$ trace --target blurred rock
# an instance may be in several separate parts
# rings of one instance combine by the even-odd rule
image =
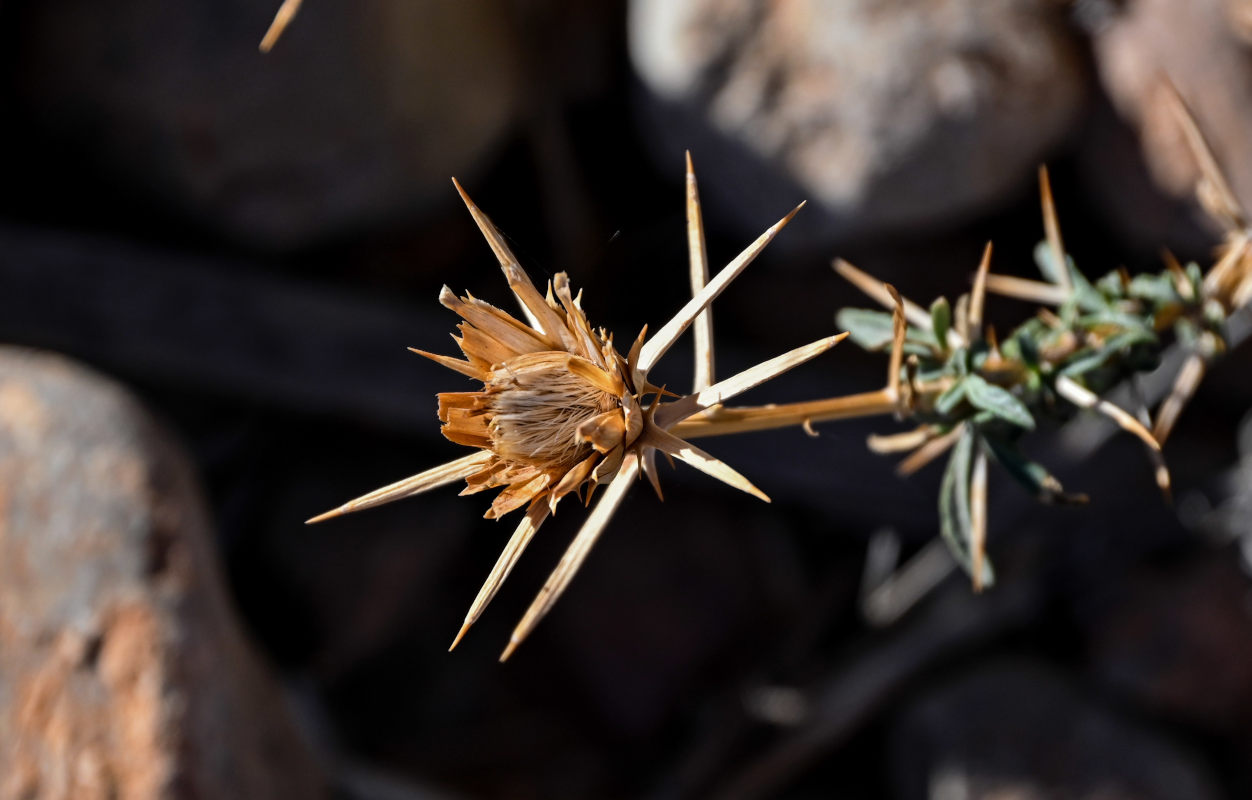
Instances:
[[[1170,0],[1126,0],[1120,3],[1098,3],[1105,13],[1090,18],[1099,76],[1118,110],[1138,132],[1151,174],[1159,188],[1177,197],[1191,197],[1196,177],[1195,163],[1167,102],[1162,102],[1163,76],[1172,81],[1188,104],[1244,206],[1252,205],[1252,38],[1247,20],[1252,19],[1252,3],[1247,0],[1192,0],[1183,4]]]
[[[307,4],[269,55],[256,49],[279,3],[134,0],[104,4],[51,0],[23,8],[15,72],[29,76],[23,87],[33,124],[45,136],[89,160],[124,186],[253,245],[290,249],[367,224],[391,222],[420,212],[430,204],[450,202],[449,175],[468,179],[480,171],[519,113],[519,79],[515,38],[496,3],[486,0],[451,3],[395,1],[365,4]]]
[[[1219,797],[1205,769],[1181,748],[1149,730],[1118,718],[1085,700],[1057,676],[1035,665],[1000,665],[970,672],[924,696],[905,711],[893,730],[891,773],[898,798],[1029,800],[1129,800],[1133,799],[1190,800]]]
[[[1154,178],[1137,131],[1124,120],[1106,98],[1102,98],[1088,118],[1076,147],[1077,169],[1072,171],[1081,194],[1116,234],[1119,259],[1158,270],[1162,251],[1168,249],[1182,259],[1197,259],[1201,264],[1212,263],[1207,257],[1218,240],[1212,223],[1196,206],[1190,193],[1178,196],[1163,188]],[[1062,224],[1068,231],[1071,227],[1065,224],[1066,208],[1061,207]]]
[[[1075,37],[1066,28],[1058,5],[1044,0],[931,0],[908,3],[866,0],[769,4],[735,0],[634,0],[629,7],[630,50],[636,68],[650,94],[645,103],[645,128],[668,163],[679,164],[683,147],[692,149],[709,200],[727,207],[745,231],[753,234],[803,198],[819,204],[794,222],[815,242],[954,222],[986,209],[1031,180],[1035,166],[1066,136],[1083,105],[1086,78]]]
[[[1190,563],[1173,562],[1160,569],[1142,568],[1125,581],[1111,606],[1092,618],[1090,650],[1096,675],[1110,687],[1152,711],[1212,732],[1245,732],[1252,728],[1252,582],[1240,571],[1234,554],[1222,551]]]
[[[0,798],[257,798],[326,796],[323,778],[290,718],[277,686],[246,643],[232,615],[217,569],[208,520],[189,463],[171,439],[117,386],[59,357],[8,348],[0,350],[0,742]]]

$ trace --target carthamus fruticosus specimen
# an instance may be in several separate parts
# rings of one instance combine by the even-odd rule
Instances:
[[[734,487],[768,501],[768,497],[735,470],[688,442],[677,432],[683,422],[832,348],[847,334],[831,336],[796,349],[721,381],[712,381],[711,321],[706,309],[791,219],[798,207],[764,233],[710,281],[696,187],[688,157],[688,229],[694,297],[650,338],[645,327],[624,356],[604,329],[592,327],[564,272],[556,275],[544,295],[533,285],[496,229],[454,180],[457,190],[490,245],[521,308],[525,321],[472,296],[459,298],[445,286],[439,301],[462,318],[456,339],[464,359],[414,351],[482,384],[479,390],[438,394],[438,414],[446,438],[474,449],[471,454],[358,498],[315,518],[313,522],[407,497],[459,480],[467,482],[463,495],[499,488],[485,516],[493,519],[524,507],[524,516],[470,609],[453,647],[482,613],[540,526],[565,495],[588,493],[605,484],[604,493],[516,629],[501,658],[506,659],[561,596],[634,481],[643,474],[660,494],[655,462],[657,452],[690,465]],[[649,382],[648,373],[693,322],[697,327],[697,375],[694,393],[678,397]]]
[[[1039,170],[1046,237],[1034,254],[1045,281],[989,274],[991,249],[988,245],[970,291],[953,304],[940,297],[927,311],[844,261],[836,261],[835,270],[893,312],[843,309],[836,319],[863,348],[890,350],[889,382],[894,406],[865,394],[863,414],[893,412],[919,423],[913,431],[870,439],[870,447],[879,452],[911,452],[898,469],[906,475],[951,450],[939,492],[940,532],[978,590],[993,579],[985,554],[988,458],[1000,463],[1013,478],[1044,502],[1081,503],[1087,498],[1065,493],[1056,477],[1021,453],[1017,441],[1043,417],[1066,417],[1075,408],[1096,410],[1141,439],[1153,460],[1158,484],[1168,495],[1171,481],[1160,450],[1210,362],[1228,349],[1227,319],[1252,301],[1252,229],[1181,99],[1170,93],[1177,121],[1193,152],[1200,177],[1196,193],[1203,208],[1226,229],[1215,265],[1206,274],[1194,262],[1184,267],[1169,257],[1163,272],[1133,276],[1119,269],[1090,282],[1065,253],[1046,171]],[[1144,399],[1128,411],[1102,396],[1139,373],[1157,368],[1169,339],[1186,354],[1171,391],[1152,416]],[[983,304],[987,291],[1046,306],[1003,338],[983,322]]]

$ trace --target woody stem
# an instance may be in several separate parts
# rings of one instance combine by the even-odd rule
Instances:
[[[697,414],[675,425],[670,431],[673,435],[686,439],[782,428],[805,424],[888,414],[898,411],[898,402],[894,393],[887,389],[881,389],[876,391],[834,398],[777,405],[733,407],[716,407]]]

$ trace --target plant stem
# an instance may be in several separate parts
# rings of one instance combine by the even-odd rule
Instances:
[[[812,401],[751,407],[714,408],[693,416],[675,425],[670,432],[679,437],[687,439],[775,429],[813,423],[889,414],[898,411],[898,403],[893,393],[885,388],[871,392]]]

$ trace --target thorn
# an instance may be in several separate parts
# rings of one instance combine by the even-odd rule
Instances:
[[[314,524],[343,515],[349,510],[341,506],[308,519],[305,522],[306,525]]]
[[[1049,175],[1046,165],[1039,165],[1038,176],[1046,237],[1057,275],[1057,284],[1070,293],[1073,289],[1072,280],[1060,230],[1050,183]]]
[[[455,176],[451,178],[451,179],[454,186],[464,203],[469,207],[476,208],[476,206],[473,202]]]
[[[259,51],[268,54],[294,18],[301,4],[301,0],[284,0],[259,45]]]
[[[450,652],[454,650],[462,639],[472,624],[472,622],[467,619],[463,624],[448,650]]]
[[[507,661],[516,649],[520,643],[518,639],[511,637],[508,645],[499,658],[499,662],[503,663]]]

